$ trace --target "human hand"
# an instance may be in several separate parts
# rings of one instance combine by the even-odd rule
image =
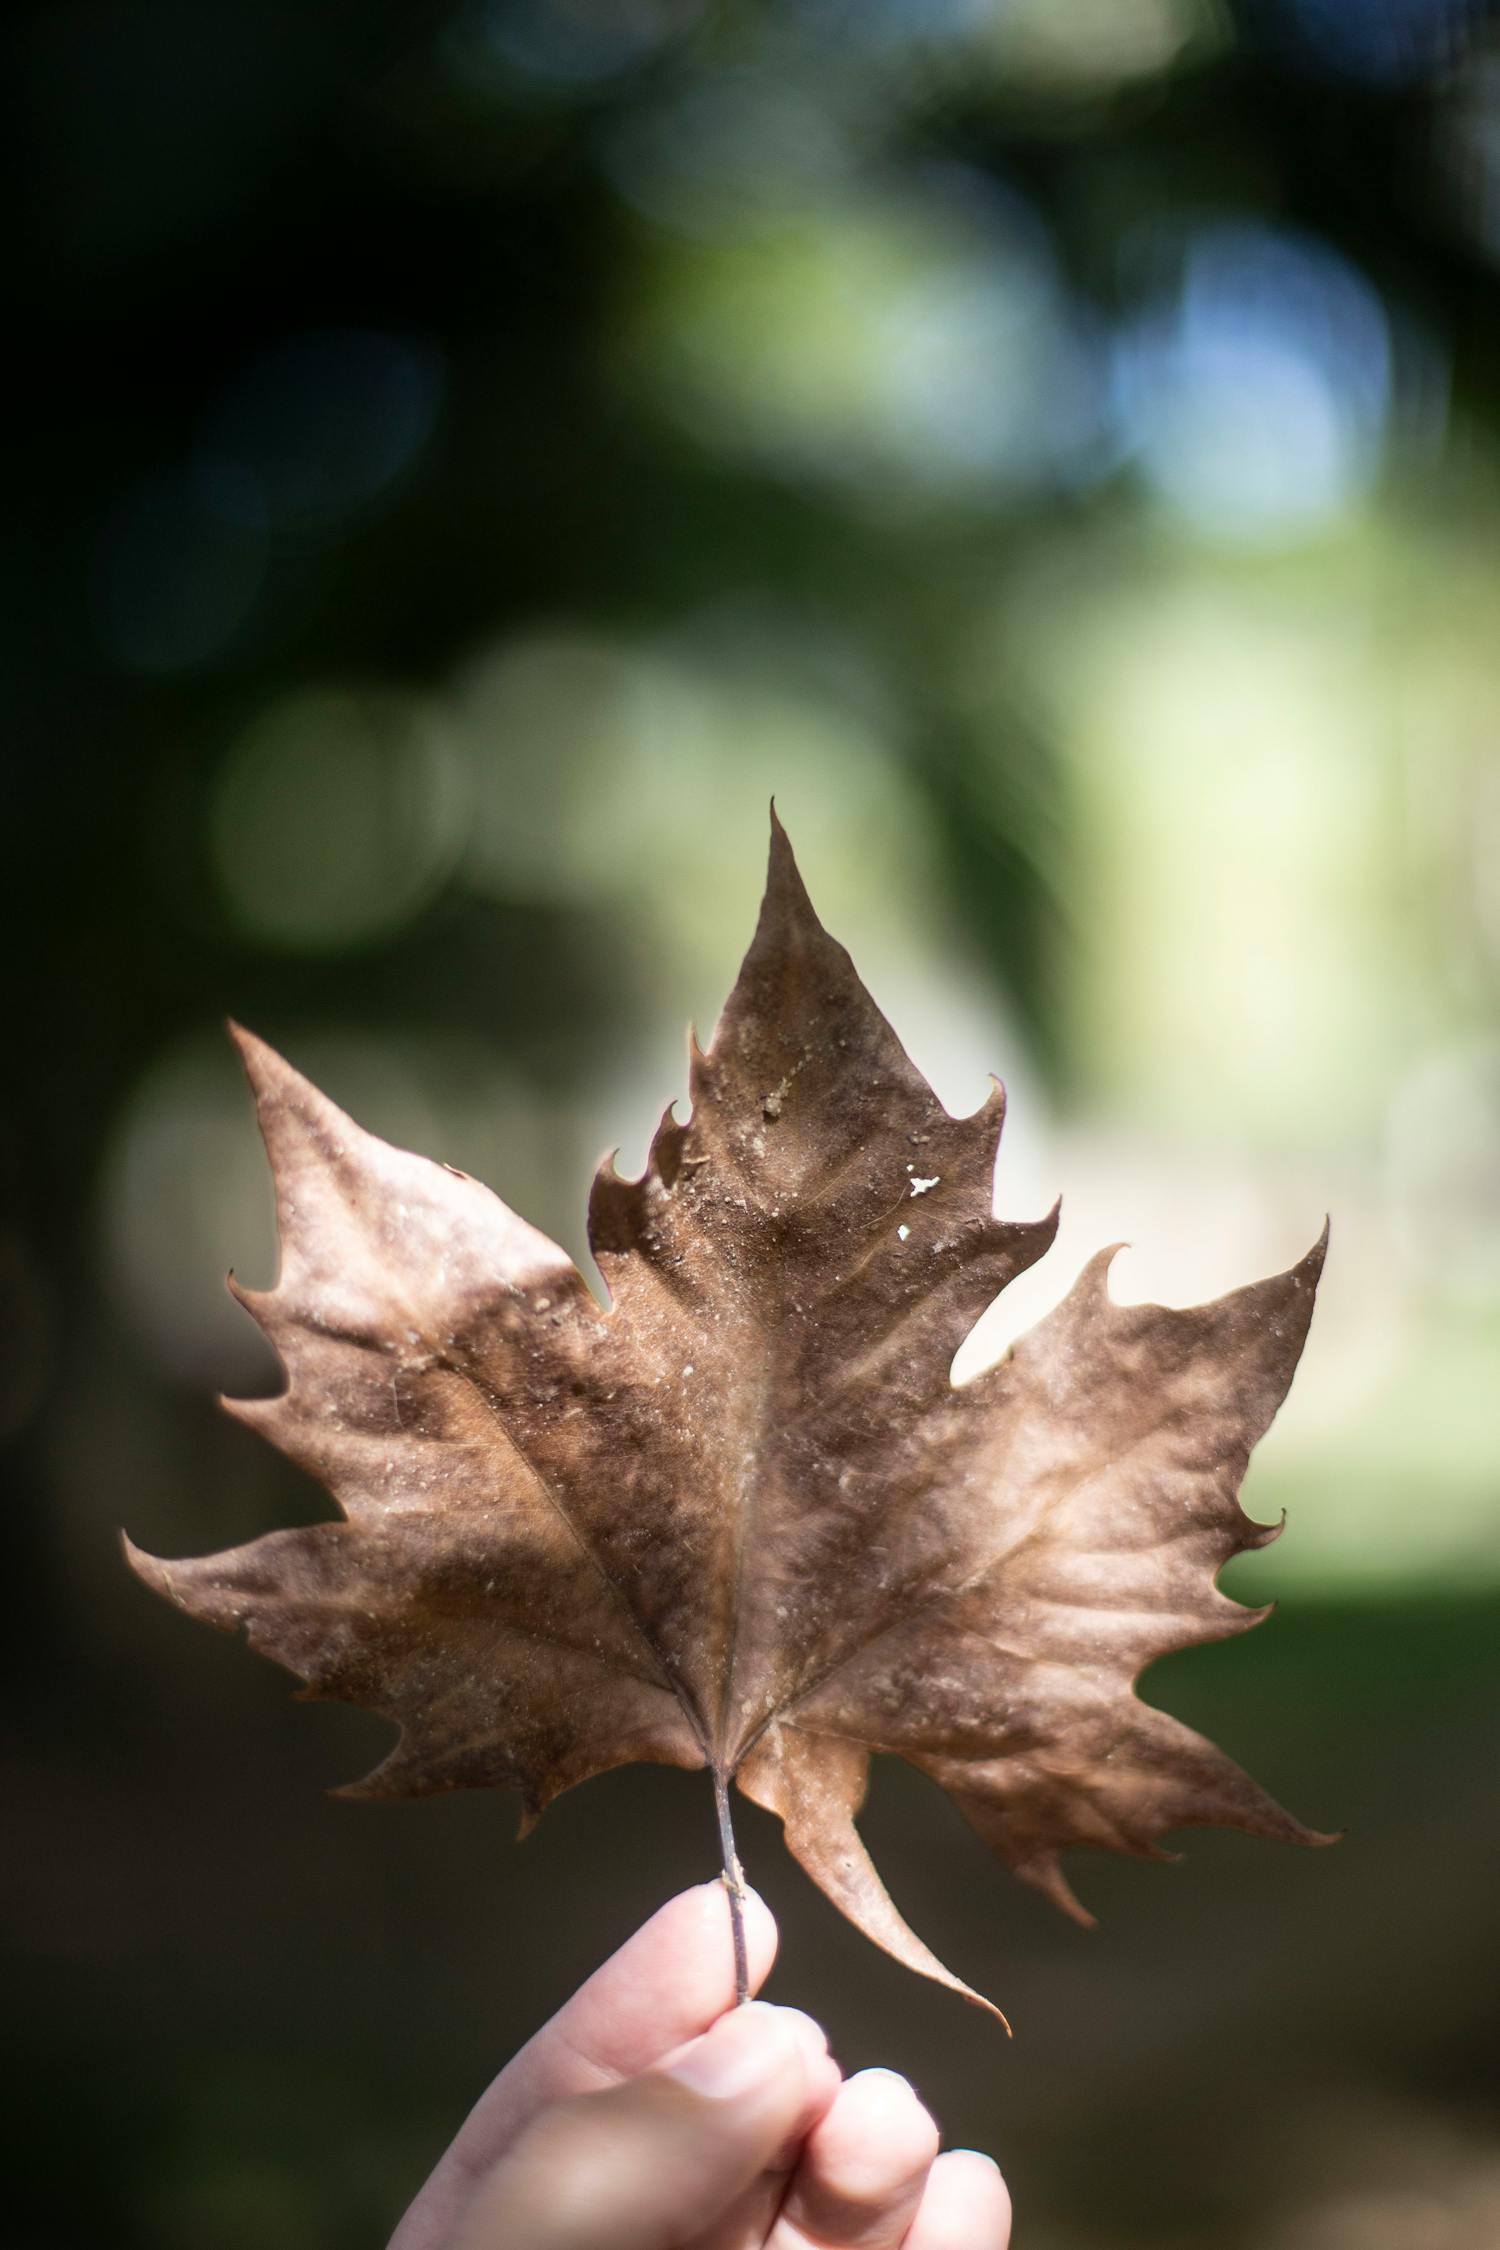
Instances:
[[[1007,2250],[1010,2200],[991,2160],[967,2150],[937,2155],[938,2131],[906,2081],[884,2070],[863,2071],[844,2083],[818,2027],[798,2011],[759,2004],[732,2007],[726,1899],[718,1882],[679,1895],[632,1937],[522,2050],[485,2092],[398,2228],[388,2250]],[[754,1893],[745,1902],[751,1988],[759,1990],[775,1956],[775,1923]]]

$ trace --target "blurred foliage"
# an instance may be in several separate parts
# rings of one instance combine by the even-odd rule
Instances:
[[[1500,21],[1474,0],[340,0],[53,0],[7,19],[25,96],[6,578],[10,749],[1,888],[13,1057],[0,1107],[0,1415],[12,1495],[8,1904],[23,2186],[7,2239],[163,2246],[374,2242],[499,2057],[658,1896],[712,1864],[707,1810],[682,1776],[617,1776],[560,1805],[522,1853],[486,1800],[361,1813],[319,1799],[369,1748],[366,1721],[287,1708],[284,1684],[148,1606],[116,1564],[118,1523],[159,1551],[204,1548],[321,1510],[320,1497],[213,1414],[211,1393],[275,1379],[219,1277],[270,1266],[270,1197],[219,1021],[229,1009],[278,1042],[373,1128],[473,1169],[582,1256],[583,1185],[602,1147],[639,1148],[748,935],[774,790],[822,909],[951,1106],[973,1104],[993,1063],[1013,1096],[999,1197],[1017,1215],[1068,1194],[1061,1246],[985,1323],[981,1352],[1036,1316],[1100,1240],[1131,1237],[1121,1290],[1190,1299],[1291,1260],[1332,1208],[1335,1246],[1313,1348],[1248,1497],[1292,1529],[1235,1587],[1288,1597],[1273,1627],[1153,1674],[1149,1691],[1220,1736],[1307,1818],[1353,1831],[1316,1860],[1201,1838],[1188,1871],[1086,1868],[1103,1935],[1055,1928],[901,1772],[881,1778],[868,1818],[896,1892],[954,1961],[1014,2003],[1019,2043],[855,1960],[758,1831],[749,1854],[789,1925],[782,1989],[824,2012],[842,2056],[910,2068],[955,2133],[1001,2150],[1035,2250],[1143,2243],[1249,2250],[1486,2250],[1500,2235],[1500,2168],[1482,2091],[1495,2078],[1494,1739],[1500,1444],[1492,1403],[1500,1311],[1500,640]]]

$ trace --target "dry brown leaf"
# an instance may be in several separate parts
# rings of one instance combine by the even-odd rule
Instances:
[[[324,1696],[362,1705],[398,1723],[399,1743],[355,1794],[397,1797],[486,1784],[520,1790],[528,1826],[563,1788],[635,1759],[704,1768],[781,1816],[792,1853],[853,1922],[907,1965],[967,1993],[900,1918],[854,1829],[872,1750],[897,1752],[940,1782],[1003,1861],[1082,1920],[1057,1855],[1078,1845],[1156,1856],[1165,1831],[1204,1822],[1303,1843],[1319,1841],[1212,1745],[1132,1692],[1154,1658],[1258,1622],[1214,1585],[1229,1557],[1274,1538],[1237,1505],[1248,1456],[1285,1395],[1307,1331],[1323,1243],[1287,1273],[1186,1311],[1111,1301],[1104,1252],[1061,1304],[986,1375],[955,1390],[950,1362],[979,1313],[1051,1244],[1057,1216],[1017,1225],[991,1215],[1002,1089],[964,1120],[944,1111],[812,910],[778,824],[760,923],[709,1052],[691,1051],[691,1121],[665,1115],[639,1182],[602,1167],[591,1194],[590,1238],[612,1300],[603,1310],[568,1257],[473,1179],[369,1136],[255,1037],[238,1032],[276,1180],[282,1256],[273,1291],[235,1290],[267,1332],[288,1374],[283,1394],[230,1407],[329,1487],[345,1518],[182,1563],[127,1550],[138,1573],[184,1610],[246,1637]]]

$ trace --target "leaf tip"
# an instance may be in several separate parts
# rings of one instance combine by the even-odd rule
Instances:
[[[341,1112],[269,1043],[231,1018],[228,1022],[229,1034],[237,1049],[261,1119],[263,1136],[269,1134],[268,1119],[282,1104],[299,1111],[339,1119],[347,1126]]]
[[[254,1091],[258,1094],[273,1078],[276,1066],[286,1067],[274,1049],[266,1042],[233,1017],[226,1019],[226,1027]]]
[[[997,2023],[1008,2039],[1014,2039],[1014,2029],[1004,2012],[983,1994],[956,1979],[951,1989]]]
[[[169,1563],[139,1548],[122,1528],[118,1534],[122,1555],[127,1566],[138,1579],[153,1591],[176,1602],[178,1598],[172,1583]]]
[[[216,1403],[219,1410],[244,1426],[270,1436],[269,1425],[277,1408],[284,1404],[286,1393],[248,1398],[237,1398],[223,1393],[217,1394]]]
[[[1330,1240],[1330,1221],[1326,1214],[1319,1235],[1307,1251],[1289,1267],[1273,1278],[1276,1283],[1289,1288],[1295,1294],[1306,1289],[1310,1296],[1316,1289],[1325,1264]],[[1308,1310],[1311,1317],[1311,1305]]]
[[[1128,1241],[1117,1241],[1102,1248],[1087,1261],[1079,1277],[1079,1286],[1103,1302],[1113,1303],[1110,1285],[1111,1272],[1117,1257],[1132,1246]],[[1061,1197],[1053,1208],[1060,1214]]]
[[[131,1568],[139,1573],[143,1563],[153,1562],[155,1558],[150,1557],[137,1547],[122,1526],[116,1533],[124,1559]]]
[[[769,932],[783,932],[798,925],[821,931],[821,926],[800,873],[788,833],[777,813],[773,802],[771,809],[771,828],[766,881],[757,936],[764,941]]]
[[[1242,1551],[1257,1551],[1265,1548],[1276,1542],[1282,1535],[1286,1527],[1287,1513],[1284,1507],[1277,1522],[1262,1525],[1247,1519],[1247,1530]],[[1264,1612],[1267,1616],[1275,1605],[1269,1604]]]
[[[1012,1862],[1013,1873],[1037,1890],[1081,1928],[1092,1930],[1098,1927],[1098,1918],[1079,1900],[1063,1872],[1055,1852],[1046,1852],[1026,1862]]]
[[[987,1073],[989,1089],[984,1098],[972,1115],[972,1122],[987,1124],[998,1139],[1006,1120],[1008,1097],[1004,1083],[995,1072]]]

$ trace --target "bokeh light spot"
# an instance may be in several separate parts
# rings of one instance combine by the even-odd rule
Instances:
[[[507,896],[626,900],[713,960],[745,909],[725,898],[721,862],[703,847],[709,836],[744,838],[747,890],[760,879],[770,798],[795,792],[799,845],[814,853],[829,834],[843,837],[831,878],[856,913],[873,863],[887,863],[900,847],[904,825],[919,822],[878,725],[852,698],[797,685],[732,622],[671,647],[566,634],[517,640],[475,664],[457,686],[457,708],[474,761],[476,810],[468,863],[472,879]],[[841,876],[851,835],[866,846],[855,882]],[[916,860],[916,839],[907,831],[906,850]]]
[[[837,103],[783,77],[744,70],[693,81],[655,102],[626,108],[603,139],[603,165],[616,188],[643,216],[674,231],[698,238],[760,223],[828,191],[847,174],[854,157]]]
[[[232,751],[211,805],[211,847],[228,910],[240,927],[263,942],[295,949],[343,948],[374,940],[407,923],[436,894],[462,843],[466,793],[439,714],[419,698],[327,687],[290,696],[255,720]]]
[[[1271,0],[1256,28],[1306,61],[1332,73],[1378,88],[1396,87],[1425,77],[1455,61],[1470,41],[1484,10],[1473,0]]]
[[[1392,355],[1388,321],[1378,294],[1359,272],[1327,244],[1250,223],[1204,227],[1189,240],[1175,284],[1124,334],[1118,351],[1116,397],[1124,435],[1150,485],[1171,508],[1209,536],[1231,544],[1271,541],[1314,528],[1364,496],[1378,474],[1391,401]]]
[[[1454,1044],[1424,1058],[1396,1088],[1387,1117],[1387,1164],[1394,1233],[1419,1286],[1464,1305],[1500,1306],[1500,1041],[1481,1039]]]
[[[459,11],[446,37],[449,62],[463,75],[482,80],[500,73],[556,90],[585,89],[613,79],[650,59],[659,49],[681,36],[702,13],[701,0],[477,0]]]
[[[795,0],[790,12],[828,34],[879,48],[923,47],[949,42],[969,44],[982,34],[995,15],[994,0]]]
[[[432,341],[352,328],[319,330],[283,340],[252,360],[229,385],[202,422],[196,450],[200,473],[230,514],[251,513],[285,535],[326,533],[373,506],[416,460],[434,429],[444,392],[442,356]]]
[[[871,987],[899,1022],[916,1061],[956,1110],[971,1110],[986,1097],[986,1066],[1017,1055],[1018,1041],[985,981],[963,970],[934,914],[933,840],[921,806],[893,753],[878,702],[848,651],[822,648],[746,614],[711,614],[664,643],[640,645],[561,633],[512,641],[473,666],[456,690],[456,707],[474,763],[476,810],[466,870],[471,883],[509,901],[547,897],[613,916],[624,961],[631,961],[651,1004],[613,1078],[590,1071],[589,1124],[599,1147],[618,1141],[634,1163],[660,1114],[664,1088],[681,1084],[681,1023],[691,1019],[709,1034],[761,893],[772,794],[817,888],[819,910],[856,953]]]
[[[800,476],[857,489],[879,510],[910,496],[968,508],[1082,473],[1097,451],[1102,429],[1102,382],[1087,325],[1067,297],[1040,219],[1022,201],[956,170],[922,194],[892,200],[866,196],[810,206],[795,218],[713,243],[682,244],[665,253],[621,352],[623,369],[653,410],[667,410],[701,438]]]
[[[1066,7],[1053,0],[1007,0],[1006,6],[987,10],[990,45],[996,64],[1009,82],[1094,97],[1164,72],[1190,57],[1195,64],[1231,43],[1227,13],[1213,0],[1070,0]]]
[[[117,664],[148,674],[174,675],[208,663],[227,651],[249,619],[265,574],[268,545],[263,515],[251,494],[231,521],[221,512],[208,485],[188,468],[173,466],[142,476],[121,498],[101,530],[92,561],[89,590],[92,621],[100,645]]]

